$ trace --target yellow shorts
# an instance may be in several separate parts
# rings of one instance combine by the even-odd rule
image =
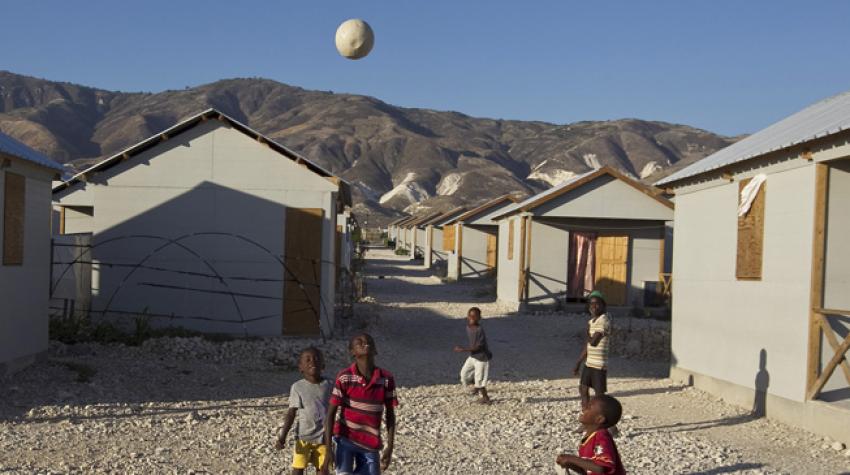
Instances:
[[[317,469],[321,467],[325,460],[327,453],[327,448],[324,444],[308,442],[300,440],[296,440],[293,457],[292,468],[297,469],[306,469],[309,463],[314,465]]]

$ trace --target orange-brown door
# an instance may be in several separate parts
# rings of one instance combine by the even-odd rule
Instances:
[[[285,250],[284,261],[289,272],[285,272],[283,297],[283,333],[287,335],[317,335],[320,330],[321,254],[323,210],[319,208],[287,208],[285,230]]]
[[[493,234],[488,234],[487,237],[486,260],[486,264],[488,268],[492,269],[496,267],[497,251],[497,235]]]
[[[629,240],[628,236],[599,236],[596,241],[595,248],[595,288],[604,294],[609,305],[626,305],[627,288],[628,254]]]

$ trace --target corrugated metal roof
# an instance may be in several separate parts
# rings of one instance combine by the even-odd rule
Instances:
[[[558,192],[574,183],[595,173],[599,170],[592,170],[585,173],[577,175],[549,189],[530,197],[525,200],[502,209],[500,213],[492,218],[497,219],[506,215],[511,214],[527,206],[536,201],[547,197]]]
[[[766,154],[839,132],[850,127],[850,90],[818,102],[788,117],[677,172],[657,182],[656,185],[662,185],[694,176]]]
[[[0,152],[49,168],[59,171],[63,170],[62,166],[46,156],[32,149],[26,145],[11,137],[1,132],[0,133]]]

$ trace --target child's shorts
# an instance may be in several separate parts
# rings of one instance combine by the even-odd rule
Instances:
[[[474,388],[486,388],[489,377],[489,361],[481,361],[469,356],[466,360],[460,372],[460,376],[461,384],[474,384]]]
[[[580,375],[580,383],[581,385],[593,388],[596,394],[603,394],[607,392],[607,371],[605,370],[583,366]]]
[[[296,440],[293,457],[292,468],[297,469],[306,469],[309,464],[311,464],[318,469],[324,463],[327,453],[327,447],[323,444],[304,441],[300,440]]]

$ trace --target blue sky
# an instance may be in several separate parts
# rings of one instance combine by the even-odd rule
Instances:
[[[0,70],[122,91],[158,91],[193,86],[231,77],[264,77],[307,88],[370,95],[395,105],[458,111],[475,116],[563,123],[631,117],[687,124],[725,134],[751,133],[815,101],[850,88],[850,1],[534,1],[335,1],[198,1],[4,0],[0,4]],[[336,27],[347,18],[363,18],[371,24],[376,36],[375,48],[367,58],[355,62],[341,58],[332,46]]]

